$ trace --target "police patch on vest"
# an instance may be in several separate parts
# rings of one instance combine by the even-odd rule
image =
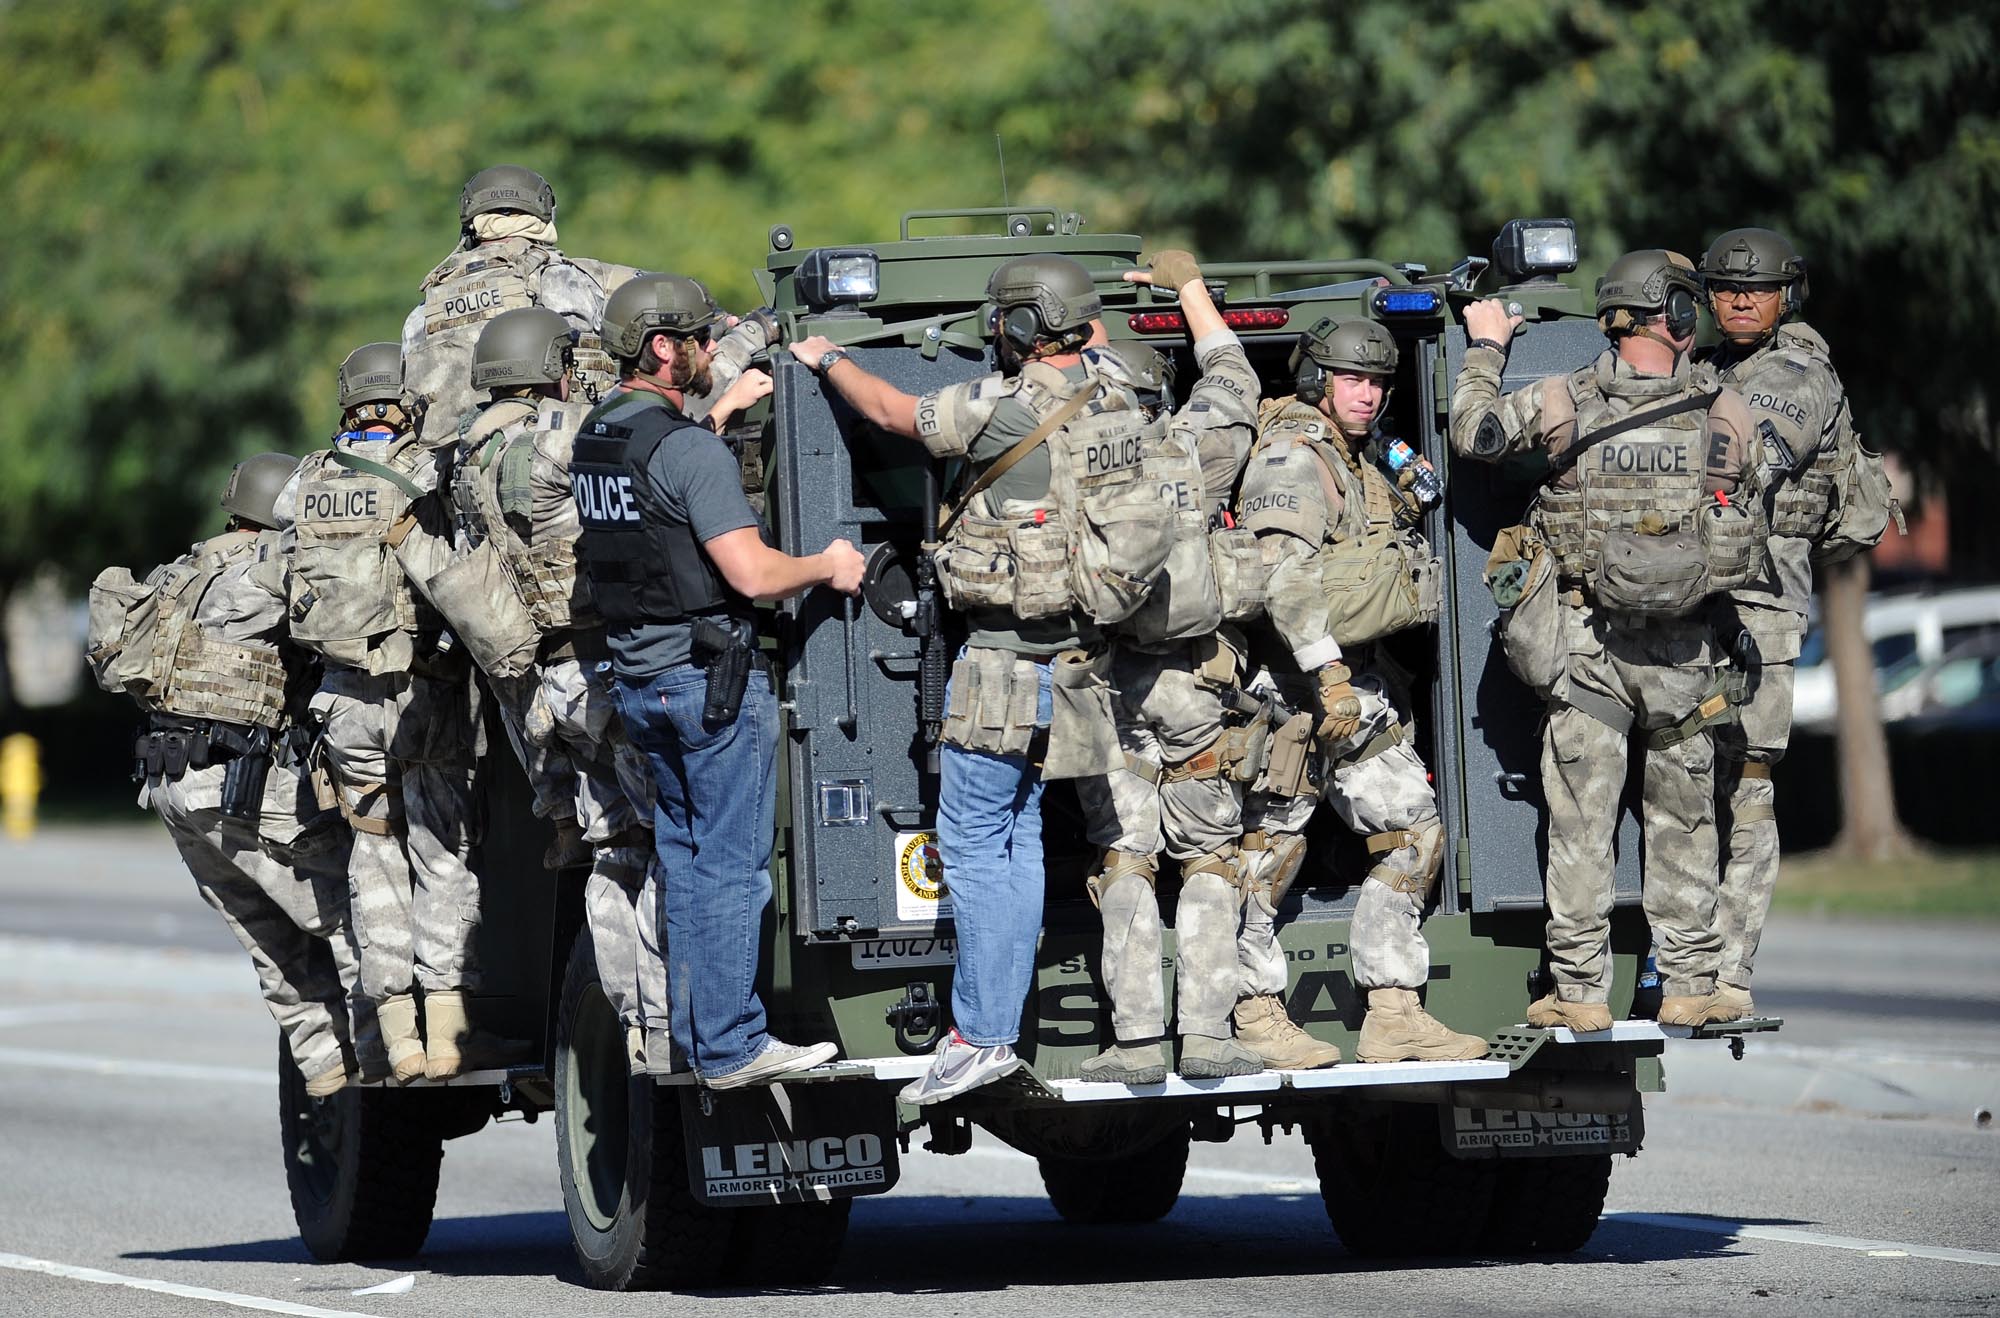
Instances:
[[[1597,471],[1606,474],[1685,474],[1691,470],[1688,447],[1685,443],[1663,444],[1609,442],[1596,446]]]
[[[300,493],[298,519],[314,521],[370,521],[380,517],[379,502],[380,488],[371,482],[366,484],[343,481],[309,485]]]
[[[1244,520],[1266,512],[1285,512],[1296,513],[1300,511],[1298,495],[1292,492],[1275,492],[1254,496],[1244,501],[1241,512]]]
[[[636,525],[642,521],[641,512],[633,496],[631,475],[624,473],[581,472],[572,470],[572,492],[582,520],[589,525],[624,524]]]
[[[1805,410],[1802,405],[1769,392],[1757,392],[1751,394],[1746,401],[1752,409],[1760,409],[1795,421],[1803,425],[1806,419]]]
[[[1143,456],[1144,436],[1136,432],[1123,435],[1113,435],[1090,446],[1085,452],[1085,478],[1122,470],[1138,465]]]

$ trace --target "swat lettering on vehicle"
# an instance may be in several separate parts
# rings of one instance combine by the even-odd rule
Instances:
[[[336,484],[322,484],[308,487],[301,500],[303,519],[315,521],[354,520],[371,520],[378,517],[378,489],[372,485],[343,489]]]
[[[1045,984],[1035,992],[1036,1041],[1040,1046],[1055,1047],[1108,1044],[1111,1038],[1110,1009],[1089,981]],[[1296,975],[1287,1000],[1287,1013],[1300,1025],[1338,1021],[1358,1029],[1365,1008],[1346,971],[1313,969]],[[1285,949],[1290,964],[1347,956],[1348,949],[1345,943],[1328,943],[1322,953],[1314,949]],[[1069,973],[1084,973],[1086,968],[1079,958],[1062,963],[1058,968]],[[1162,967],[1171,968],[1170,959]]]
[[[637,523],[643,519],[631,492],[630,474],[608,475],[572,471],[573,496],[583,519],[590,523],[618,522]]]
[[[1792,400],[1781,398],[1769,392],[1758,392],[1750,395],[1747,401],[1750,407],[1793,420],[1803,426],[1806,420],[1805,410],[1802,405]]]
[[[1635,1152],[1639,1146],[1639,1134],[1629,1114],[1518,1111],[1509,1109],[1445,1107],[1440,1109],[1446,1148],[1459,1157],[1532,1157]]]
[[[701,1151],[704,1196],[711,1199],[739,1196],[870,1186],[887,1188],[888,1177],[883,1158],[883,1141],[875,1134],[863,1132],[847,1136],[724,1145],[703,1145]]]
[[[1602,473],[1635,474],[1683,474],[1690,470],[1688,447],[1684,444],[1665,445],[1608,443],[1597,446],[1598,470]]]

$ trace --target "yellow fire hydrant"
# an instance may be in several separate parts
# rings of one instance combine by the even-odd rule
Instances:
[[[38,742],[27,733],[14,733],[0,739],[0,812],[8,838],[26,839],[34,833],[37,800],[43,784]]]

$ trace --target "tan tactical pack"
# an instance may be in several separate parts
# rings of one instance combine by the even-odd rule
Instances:
[[[378,456],[364,458],[338,447],[308,455],[301,464],[294,524],[296,538],[290,582],[290,618],[292,639],[338,663],[376,673],[407,670],[412,657],[411,637],[421,630],[438,630],[442,620],[415,594],[386,537],[424,490],[411,476],[419,463],[433,456],[411,435],[367,447]]]
[[[1416,531],[1397,527],[1399,495],[1372,464],[1352,465],[1329,449],[1319,433],[1304,437],[1328,511],[1340,509],[1329,522],[1319,560],[1323,595],[1328,604],[1328,631],[1341,646],[1360,645],[1436,619],[1441,605],[1442,565]]]

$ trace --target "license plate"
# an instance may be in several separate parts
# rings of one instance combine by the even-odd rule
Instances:
[[[955,964],[956,938],[947,936],[896,938],[855,942],[850,945],[852,964],[855,969],[878,969],[923,966],[943,966]]]

